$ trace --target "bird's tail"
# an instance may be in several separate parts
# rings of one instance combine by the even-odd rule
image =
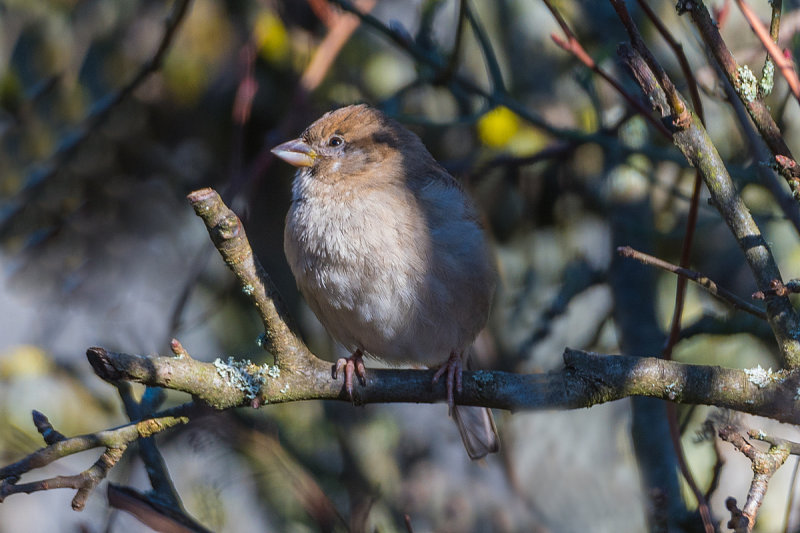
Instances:
[[[455,405],[452,414],[457,425],[465,447],[470,458],[476,460],[483,458],[488,454],[499,451],[500,443],[494,419],[490,409],[483,407]]]
[[[453,418],[457,425],[463,442],[469,457],[473,460],[478,460],[489,454],[498,452],[500,448],[500,440],[491,410],[484,407],[455,405],[452,414]],[[464,355],[464,364],[467,369],[472,369],[475,346],[471,346]]]

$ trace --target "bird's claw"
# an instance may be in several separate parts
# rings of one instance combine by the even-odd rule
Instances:
[[[447,375],[446,381],[447,399],[449,412],[452,414],[454,406],[454,388],[460,394],[462,391],[462,359],[461,355],[454,352],[450,356],[448,360],[438,369],[434,375],[432,382],[436,384],[443,375]]]
[[[366,385],[366,371],[361,351],[357,349],[350,357],[338,359],[333,370],[333,378],[338,379],[339,372],[344,371],[344,381],[345,389],[350,399],[353,400],[353,388],[354,375],[358,377],[362,385]]]

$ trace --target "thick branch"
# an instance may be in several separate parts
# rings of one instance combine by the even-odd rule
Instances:
[[[710,52],[730,82],[734,86],[741,101],[773,155],[795,160],[786,143],[765,102],[760,98],[756,80],[750,69],[739,65],[724,42],[717,26],[713,21],[703,1],[679,1],[677,7],[679,13],[688,12]],[[800,169],[779,167],[781,174],[788,182],[796,199],[800,199]]]
[[[681,403],[715,405],[792,423],[800,423],[800,401],[795,396],[800,375],[786,372],[776,373],[762,369],[742,370],[711,366],[685,364],[648,357],[603,355],[568,349],[564,353],[565,369],[545,374],[519,374],[496,371],[464,372],[462,393],[455,398],[459,404],[518,410],[586,407],[631,396],[647,396]],[[245,381],[226,368],[224,363],[206,363],[190,359],[177,361],[172,357],[133,355],[109,352],[101,348],[89,349],[89,358],[102,358],[103,365],[92,364],[95,368],[110,369],[99,373],[100,377],[126,380],[181,390],[219,409],[252,404],[252,399]],[[254,394],[264,404],[316,399],[349,401],[341,382],[331,378],[332,364],[319,360],[313,367],[301,372],[284,372],[275,367],[255,367],[240,370],[260,383]],[[359,404],[400,402],[431,403],[442,401],[446,398],[444,384],[431,385],[433,371],[368,369],[365,386],[355,387],[355,402]]]
[[[699,170],[710,193],[713,203],[723,217],[740,246],[760,290],[766,291],[775,280],[781,280],[780,272],[769,248],[759,229],[737,191],[719,154],[696,116],[692,114],[691,120],[673,134],[673,140],[689,162]],[[767,317],[787,367],[794,368],[800,365],[800,343],[796,337],[800,330],[797,316],[788,298],[774,295],[767,299]],[[656,111],[660,112],[664,119],[671,120],[672,109],[657,79],[644,59],[628,45],[621,45],[618,52]]]
[[[228,266],[236,275],[242,289],[251,299],[258,310],[265,328],[265,334],[263,347],[275,357],[276,364],[282,368],[299,364],[313,357],[294,331],[288,311],[277,290],[269,277],[253,254],[241,222],[232,210],[225,205],[214,189],[207,188],[192,192],[188,198],[197,215],[202,218],[208,230],[211,239]]]

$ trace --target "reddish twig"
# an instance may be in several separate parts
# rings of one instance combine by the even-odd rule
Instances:
[[[718,28],[721,30],[726,24],[729,18],[731,7],[730,0],[724,0],[723,5],[721,6],[713,6],[714,18],[717,22]]]
[[[761,22],[749,6],[744,0],[736,0],[738,7],[756,35],[765,47],[771,58],[783,75],[787,82],[792,93],[800,103],[800,81],[792,63],[779,48],[770,35],[770,32]]]
[[[330,29],[335,23],[336,14],[330,4],[325,0],[308,0],[308,4],[314,13],[326,27]]]
[[[240,72],[240,79],[233,102],[232,111],[231,159],[230,166],[229,185],[222,194],[229,202],[233,201],[238,194],[245,182],[245,177],[242,171],[243,167],[245,138],[245,127],[250,119],[253,101],[258,90],[258,83],[254,74],[254,67],[256,56],[256,47],[251,41],[243,45],[239,54]],[[179,313],[188,300],[188,291],[191,290],[205,265],[205,261],[194,261],[195,271],[189,278],[183,293],[178,301],[179,305],[176,309]],[[174,330],[169,330],[171,335]]]
[[[325,77],[344,46],[361,23],[361,19],[353,14],[332,9],[329,3],[318,0],[312,0],[311,5],[317,15],[326,25],[328,32],[319,44],[299,80],[291,104],[287,107],[292,110],[280,125],[266,135],[264,144],[247,171],[247,181],[252,184],[265,175],[275,157],[270,150],[290,132],[299,128],[309,118],[304,116],[307,98],[319,85]],[[361,0],[358,4],[359,13],[369,13],[375,5],[375,0]]]
[[[349,39],[360,23],[360,19],[352,14],[330,10],[326,24],[330,29],[314,53],[310,62],[302,74],[299,84],[301,90],[309,93],[317,88],[328,71],[344,45]],[[356,3],[358,8],[365,13],[369,13],[375,4],[375,0],[362,0]]]
[[[668,139],[672,137],[671,132],[660,122],[652,114],[640,101],[631,95],[613,78],[607,73],[601,69],[586,51],[559,12],[549,0],[544,0],[545,4],[551,12],[566,36],[566,40],[562,39],[555,34],[551,34],[551,38],[557,46],[574,55],[578,60],[608,83],[642,116],[650,122],[656,130]]]
[[[712,19],[704,3],[686,0],[681,0],[676,7],[679,13],[689,13],[700,35],[710,52],[730,83],[736,90],[738,96],[765,142],[774,156],[783,156],[789,159],[794,159],[788,146],[763,99],[758,97],[760,93],[752,73],[745,67],[741,67],[734,58],[721,36],[718,28]],[[779,168],[781,175],[788,183],[796,200],[800,200],[800,172]]]
[[[800,293],[800,280],[795,279],[787,281],[785,284],[779,279],[775,279],[770,282],[769,288],[763,291],[758,291],[752,294],[753,299],[763,300],[768,296],[787,296],[793,293]]]

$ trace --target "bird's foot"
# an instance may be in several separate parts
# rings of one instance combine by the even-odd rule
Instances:
[[[333,378],[338,379],[339,372],[344,368],[344,381],[345,389],[350,399],[353,400],[353,387],[354,375],[358,377],[362,385],[366,385],[366,381],[365,377],[366,371],[361,350],[357,349],[349,358],[341,358],[337,360],[333,370]]]
[[[461,355],[453,351],[448,359],[437,371],[434,375],[432,382],[436,384],[443,375],[447,375],[446,381],[447,399],[449,411],[451,415],[454,407],[454,388],[460,394],[462,391],[462,359]]]

